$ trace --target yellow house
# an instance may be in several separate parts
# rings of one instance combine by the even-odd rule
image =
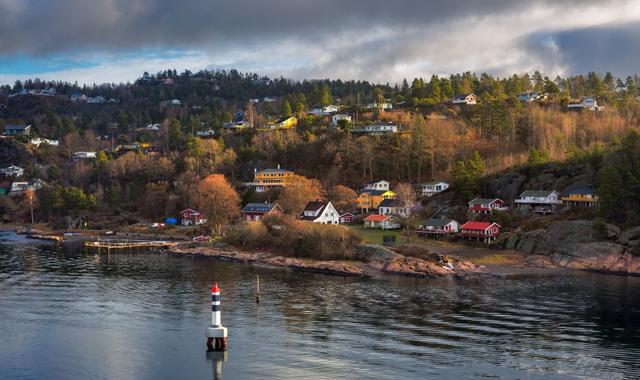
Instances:
[[[292,116],[287,117],[285,116],[272,123],[267,124],[266,128],[271,129],[291,129],[297,126],[298,121],[296,117]]]
[[[596,194],[594,189],[585,187],[583,188],[577,188],[567,191],[565,196],[562,197],[562,202],[566,205],[570,207],[599,207],[599,196]]]
[[[285,187],[290,179],[294,172],[280,168],[280,164],[276,169],[266,169],[258,171],[257,168],[254,173],[254,181],[244,185],[255,188],[256,192],[265,192],[274,187]]]
[[[396,195],[393,191],[387,190],[380,190],[364,189],[359,192],[356,200],[357,206],[360,210],[367,211],[373,209],[377,209],[380,203],[385,199],[395,199]]]

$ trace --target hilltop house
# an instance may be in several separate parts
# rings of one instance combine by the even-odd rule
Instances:
[[[255,189],[256,192],[267,192],[270,188],[285,187],[289,180],[294,174],[294,172],[283,169],[281,169],[279,163],[276,169],[268,169],[260,170],[254,169],[254,182],[245,183],[244,185]]]
[[[365,106],[366,109],[378,109],[384,111],[390,111],[393,109],[393,105],[389,102],[383,102],[379,103],[375,101],[371,103],[367,103]]]
[[[312,201],[308,202],[300,217],[301,220],[309,221],[314,223],[329,224],[339,224],[340,216],[338,212],[330,202]]]
[[[398,125],[394,123],[390,122],[378,122],[376,123],[352,128],[351,133],[355,134],[370,135],[382,135],[394,133],[398,133]]]
[[[24,169],[20,167],[14,165],[4,168],[0,168],[0,174],[2,174],[4,178],[12,177],[16,178],[20,177],[24,175]]]
[[[242,217],[247,221],[258,221],[262,219],[265,215],[276,215],[284,213],[284,210],[276,203],[249,203],[245,205],[241,211]]]
[[[421,185],[421,192],[422,196],[430,197],[446,190],[449,188],[449,184],[447,182],[437,181],[425,183]]]
[[[384,230],[397,229],[401,227],[401,225],[394,216],[390,215],[371,214],[364,219],[364,228],[376,228]]]
[[[23,125],[9,124],[4,126],[4,134],[8,136],[26,136],[30,134],[31,130],[31,125]]]
[[[42,144],[47,144],[53,146],[59,146],[59,140],[55,140],[43,138],[34,138],[30,140],[31,145],[32,144],[38,147]]]
[[[345,120],[349,122],[350,124],[352,121],[352,116],[348,114],[334,114],[332,117],[332,125],[338,125],[338,122],[341,120]]]
[[[407,218],[411,215],[412,211],[412,207],[408,207],[401,201],[397,199],[383,199],[378,206],[378,215],[393,215],[405,218]]]
[[[390,188],[390,184],[388,181],[382,180],[374,180],[367,183],[366,183],[364,187],[365,189],[376,190],[381,190],[388,191]]]
[[[589,187],[575,187],[565,192],[565,196],[562,196],[561,201],[566,205],[570,207],[599,207],[599,197],[594,189]]]
[[[207,220],[201,212],[189,208],[180,212],[180,222],[182,226],[197,226],[203,224],[207,222]]]
[[[89,152],[80,151],[73,153],[72,158],[76,160],[83,159],[93,159],[97,158],[97,153],[95,152]]]
[[[277,120],[266,125],[267,130],[268,129],[290,129],[294,128],[297,124],[297,118],[293,116],[285,116]]]
[[[508,210],[508,207],[504,206],[504,201],[498,198],[492,199],[476,198],[468,203],[468,207],[469,211],[478,213],[479,212],[485,213],[489,213],[494,210],[502,211]]]
[[[338,112],[338,107],[335,105],[329,105],[324,107],[320,106],[316,106],[307,113],[319,116],[323,116]]]
[[[520,195],[515,201],[515,203],[520,205],[535,206],[552,206],[561,204],[560,195],[557,191],[544,191],[540,190],[536,191],[532,190],[526,190],[520,194]]]
[[[570,110],[583,110],[585,109],[591,111],[600,111],[604,110],[604,106],[598,106],[598,105],[595,99],[591,98],[584,98],[579,102],[573,102],[568,104],[567,107]]]
[[[544,100],[547,98],[547,94],[540,93],[534,92],[524,92],[526,93],[522,93],[518,94],[518,100],[523,101],[521,102],[529,103],[540,100]]]
[[[459,228],[459,223],[452,219],[448,219],[430,218],[423,223],[417,228],[416,233],[420,234],[436,236],[444,236],[452,234],[457,233]]]
[[[181,101],[177,99],[173,99],[171,100],[167,100],[160,102],[159,106],[161,107],[159,108],[172,107],[176,107],[181,106]]]
[[[488,244],[489,243],[497,238],[500,234],[501,226],[496,223],[489,222],[473,221],[468,221],[460,227],[459,235],[465,238],[472,240],[482,241]]]
[[[453,104],[475,105],[477,104],[477,97],[475,94],[471,93],[469,94],[461,94],[456,96],[452,101]]]

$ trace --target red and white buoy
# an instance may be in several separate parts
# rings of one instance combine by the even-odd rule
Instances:
[[[217,283],[211,288],[212,302],[212,320],[211,327],[207,328],[206,332],[207,340],[207,347],[209,351],[226,351],[227,347],[227,329],[221,325],[220,298],[220,289]]]

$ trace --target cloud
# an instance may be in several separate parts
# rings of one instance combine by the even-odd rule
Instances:
[[[85,55],[105,56],[116,62],[102,62],[98,65],[54,71],[30,72],[45,78],[58,73],[60,80],[74,74],[91,81],[123,81],[135,79],[146,68],[153,72],[163,68],[192,69],[226,67],[278,76],[282,75],[296,79],[319,78],[365,79],[381,82],[395,82],[407,77],[467,71],[488,71],[498,75],[543,68],[553,74],[562,74],[585,67],[574,61],[585,57],[578,52],[585,46],[573,31],[596,30],[604,25],[611,30],[625,23],[640,22],[640,2],[636,0],[614,0],[605,2],[592,0],[536,0],[528,1],[494,0],[463,1],[411,0],[235,0],[231,1],[213,0],[95,0],[0,0],[0,38],[0,82],[14,76],[16,70],[2,70],[2,60],[25,56],[43,59],[64,57],[83,61]],[[611,33],[599,40],[605,45],[635,43],[628,33]],[[146,50],[189,52],[183,56],[168,55],[162,68],[162,55],[144,60]],[[604,63],[606,56],[590,57]],[[120,66],[140,68],[135,73]]]

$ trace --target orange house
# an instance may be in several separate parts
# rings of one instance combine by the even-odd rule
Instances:
[[[357,206],[360,210],[366,212],[370,210],[374,210],[378,208],[379,204],[385,199],[395,199],[396,195],[393,191],[387,190],[380,190],[364,189],[359,192],[356,200]]]

